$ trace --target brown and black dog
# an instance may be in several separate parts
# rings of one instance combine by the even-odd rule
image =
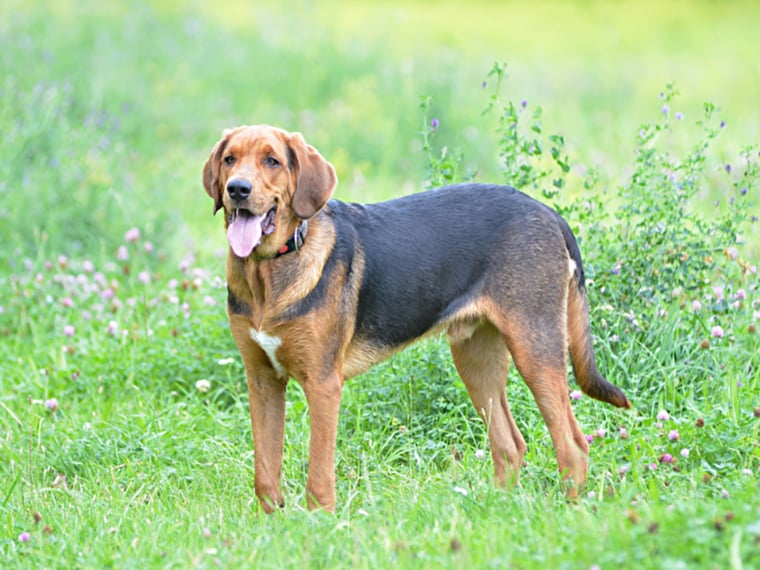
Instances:
[[[567,223],[554,211],[511,187],[480,184],[455,185],[372,205],[347,204],[330,199],[337,183],[335,169],[299,134],[260,124],[227,130],[212,151],[203,171],[203,186],[223,213],[230,250],[227,261],[228,311],[231,330],[242,357],[246,374],[255,453],[255,492],[267,513],[284,504],[279,482],[282,464],[286,385],[291,376],[300,383],[308,400],[311,426],[307,494],[309,507],[335,509],[334,459],[342,383],[425,335],[447,331],[455,365],[477,410],[487,425],[497,484],[516,483],[526,445],[509,409],[505,388],[510,355],[533,394],[551,435],[560,469],[573,496],[586,480],[588,446],[569,403],[566,358],[569,351],[576,380],[587,395],[623,408],[631,405],[624,394],[599,374],[591,342],[587,298],[579,248]]]

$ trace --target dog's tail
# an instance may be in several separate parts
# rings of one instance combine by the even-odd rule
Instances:
[[[571,276],[569,280],[567,314],[568,337],[569,351],[575,378],[584,393],[593,398],[624,408],[630,408],[631,404],[621,389],[607,381],[601,374],[598,369],[592,344],[589,319],[589,306],[580,251],[574,236],[567,223],[562,219],[560,223],[570,259]]]

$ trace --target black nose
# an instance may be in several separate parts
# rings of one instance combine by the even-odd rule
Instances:
[[[227,184],[227,191],[231,199],[235,201],[241,201],[246,199],[251,194],[252,186],[250,182],[242,179],[232,179]]]

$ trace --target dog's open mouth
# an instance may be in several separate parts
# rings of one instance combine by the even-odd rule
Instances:
[[[263,236],[270,235],[275,229],[275,221],[276,205],[263,215],[255,215],[246,209],[234,209],[230,215],[227,232],[228,241],[235,255],[246,259],[260,242]]]

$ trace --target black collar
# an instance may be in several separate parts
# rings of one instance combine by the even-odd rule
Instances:
[[[292,237],[280,248],[275,256],[275,258],[285,255],[294,251],[298,251],[304,245],[308,227],[307,221],[303,220],[296,229]]]

